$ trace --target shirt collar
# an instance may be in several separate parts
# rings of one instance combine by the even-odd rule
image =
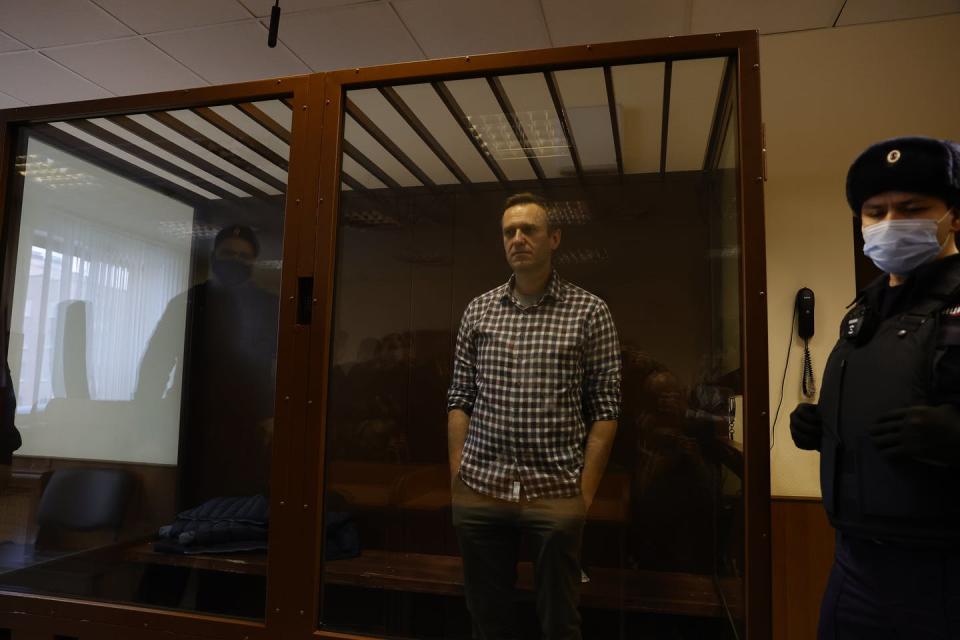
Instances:
[[[564,282],[559,276],[555,270],[553,270],[549,279],[541,300],[551,299],[555,301],[562,301],[564,298]],[[516,302],[514,294],[514,288],[516,277],[514,273],[505,284],[501,286],[500,301],[509,300]]]

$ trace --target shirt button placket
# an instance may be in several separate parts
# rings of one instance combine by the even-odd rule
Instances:
[[[517,350],[517,365],[520,391],[524,389],[526,381],[526,362],[527,364],[525,338],[529,315],[528,309],[521,310],[519,327],[516,340]],[[515,437],[511,442],[510,447],[513,459],[515,496],[519,497],[519,488],[521,484],[518,448],[518,443]],[[517,428],[514,432],[519,435],[521,431],[522,419],[521,401],[515,404]]]

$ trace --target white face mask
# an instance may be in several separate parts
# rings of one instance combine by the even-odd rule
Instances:
[[[939,241],[938,234],[940,223],[952,213],[948,211],[940,220],[920,219],[890,220],[872,225],[863,230],[864,244],[863,252],[884,272],[899,275],[908,274],[919,266],[936,258],[940,253],[944,244]],[[953,235],[948,234],[948,241]]]

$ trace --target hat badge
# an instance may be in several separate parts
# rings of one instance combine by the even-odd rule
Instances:
[[[897,149],[893,149],[887,154],[886,158],[887,164],[894,164],[900,160],[901,156],[901,152]]]

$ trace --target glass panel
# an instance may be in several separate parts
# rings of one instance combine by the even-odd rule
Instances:
[[[555,106],[543,74],[523,74],[502,77],[501,84],[514,112],[513,117],[524,138],[524,151],[534,156],[540,164],[547,179],[575,175],[574,168],[569,149],[569,143],[565,135]]]
[[[601,68],[564,70],[554,73],[570,125],[584,172],[596,174],[601,173],[615,173],[617,168],[609,106],[606,93],[604,72]],[[615,103],[618,115],[618,121],[622,122],[625,116],[625,112],[618,99]]]
[[[463,171],[471,182],[489,182],[496,179],[480,154],[471,143],[470,139],[460,127],[455,118],[445,107],[435,88],[428,84],[415,84],[395,87],[396,92],[413,113],[420,119],[426,114],[430,114],[429,130],[441,147]]]
[[[204,147],[209,147],[209,141],[251,165],[255,168],[281,181],[286,180],[286,171],[284,166],[280,166],[261,152],[252,149],[248,143],[239,139],[221,128],[223,126],[214,123],[209,115],[202,116],[200,110],[179,110],[168,113],[174,119],[168,126],[172,128],[185,125],[191,128],[196,133],[188,136],[195,142],[200,142]]]
[[[517,139],[509,119],[500,106],[488,82],[482,79],[448,81],[445,84],[455,100],[465,112],[470,124],[470,133],[483,147],[487,154],[498,162],[509,180],[518,180],[533,179],[535,176],[524,151],[524,146]]]
[[[256,195],[257,191],[270,195],[277,195],[281,193],[271,179],[250,166],[245,165],[241,159],[222,153],[226,148],[212,141],[196,130],[187,129],[169,114],[161,121],[152,116],[144,114],[127,116],[147,130],[143,133],[149,137],[151,132],[185,150],[205,163],[204,166],[212,167],[211,171],[220,171],[226,181],[235,178],[240,180],[240,189],[246,193]],[[263,105],[278,104],[289,112],[286,106],[277,101],[268,101]],[[195,160],[184,166],[191,170],[199,164]]]
[[[431,152],[428,146],[380,92],[374,89],[351,91],[351,101],[381,130],[390,132],[390,137],[436,184],[451,184],[457,181],[455,177],[437,156]]]
[[[364,159],[368,159],[385,172],[389,179],[394,181],[405,187],[415,186],[422,184],[403,165],[364,130],[357,123],[352,117],[347,116],[345,123],[345,139],[349,141],[357,151],[348,151],[350,158],[363,164]]]
[[[325,549],[320,624],[324,628],[382,636],[427,639],[470,637],[473,622],[493,628],[492,637],[540,638],[540,627],[575,624],[575,608],[561,596],[579,588],[583,638],[734,638],[731,619],[742,617],[742,455],[733,415],[739,387],[739,206],[737,194],[736,114],[717,108],[718,78],[702,90],[711,97],[690,156],[699,158],[695,170],[659,171],[665,65],[660,63],[611,68],[610,77],[625,172],[618,173],[608,89],[603,67],[555,72],[559,108],[542,73],[443,82],[450,96],[427,83],[386,88],[397,92],[431,135],[418,135],[437,157],[468,158],[462,141],[473,138],[491,175],[428,190],[355,181],[340,194],[332,359],[327,411]],[[546,255],[566,285],[526,299],[499,288],[514,273],[552,273],[523,266]],[[554,248],[537,204],[510,209],[506,217],[528,215],[505,242],[501,225],[507,196],[530,190],[548,195],[546,209],[560,236]],[[465,426],[445,410],[450,399],[469,416],[459,474],[452,478],[447,434],[456,450]],[[530,258],[506,255],[525,233],[541,238]],[[401,133],[378,105],[368,115],[389,139]],[[537,566],[542,597],[553,594],[548,616],[539,620],[534,595]],[[535,180],[528,153],[541,162],[545,179]],[[507,582],[494,589],[491,566],[499,567]],[[620,404],[615,436],[606,411]],[[575,153],[582,159],[582,179],[572,167]],[[561,110],[569,116],[569,140],[560,121]],[[583,491],[594,494],[586,514]],[[723,71],[723,59],[703,62]],[[573,118],[576,107],[592,115]]]
[[[21,129],[10,211],[19,221],[6,247],[15,256],[5,390],[16,395],[16,414],[2,425],[13,448],[12,421],[22,440],[9,465],[0,466],[0,588],[258,619],[264,617],[270,464],[273,424],[284,197],[290,120],[290,109],[277,100],[217,107],[32,125]]]
[[[612,74],[619,114],[622,153],[625,173],[651,173],[659,171],[662,127],[663,95],[665,68],[664,62],[646,64],[617,66],[612,69]]]
[[[731,76],[726,93],[721,92],[721,100],[727,100],[726,122],[720,130],[719,150],[716,170],[711,172],[711,237],[710,268],[712,273],[713,307],[711,314],[716,319],[713,360],[698,390],[698,396],[714,399],[710,411],[713,417],[727,419],[728,438],[717,438],[717,453],[720,459],[716,508],[717,555],[715,564],[719,590],[735,633],[740,637],[745,637],[745,625],[742,588],[745,568],[744,525],[742,397],[740,314],[740,233],[738,121],[734,105],[738,104],[737,87]]]
[[[386,185],[378,179],[366,169],[350,157],[345,155],[342,157],[342,174],[359,182],[361,186],[370,189],[376,189],[385,187]]]
[[[720,91],[724,59],[711,59],[675,61],[672,67],[669,125],[666,166],[668,171],[696,171],[702,169],[714,111]]]

